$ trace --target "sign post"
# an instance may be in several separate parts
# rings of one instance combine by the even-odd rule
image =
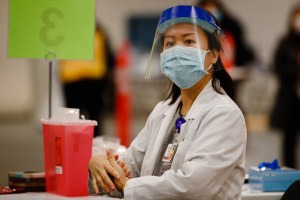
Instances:
[[[49,119],[51,116],[51,101],[52,69],[52,64],[54,60],[93,60],[94,42],[95,10],[95,4],[94,0],[28,0],[10,0],[9,11],[9,29],[8,56],[11,58],[20,58],[47,59],[49,62]]]

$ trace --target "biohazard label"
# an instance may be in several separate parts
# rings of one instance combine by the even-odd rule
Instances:
[[[60,137],[55,137],[55,168],[56,174],[61,174],[63,173],[62,160],[62,142]]]

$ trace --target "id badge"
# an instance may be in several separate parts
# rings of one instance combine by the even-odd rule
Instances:
[[[162,161],[166,162],[170,162],[172,159],[174,153],[175,147],[175,145],[173,144],[169,144],[163,157]]]

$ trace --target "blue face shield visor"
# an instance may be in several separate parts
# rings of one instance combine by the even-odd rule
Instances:
[[[223,32],[219,26],[216,23],[213,17],[205,10],[201,8],[195,6],[187,5],[179,5],[167,9],[163,11],[160,17],[157,27],[152,47],[148,61],[145,76],[146,80],[150,78],[151,70],[151,64],[153,59],[160,59],[155,57],[168,48],[170,46],[168,41],[165,45],[165,36],[170,34],[176,37],[181,34],[178,32],[185,32],[190,33],[194,42],[193,47],[199,48],[199,53],[204,50],[210,50],[208,49],[203,49],[203,40],[199,33],[202,30],[212,34],[216,34],[219,36],[224,36]],[[174,43],[173,41],[172,45],[186,45],[183,43],[179,44],[178,40]],[[181,27],[178,26],[180,23]]]

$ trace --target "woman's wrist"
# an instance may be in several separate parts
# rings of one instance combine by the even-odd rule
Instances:
[[[130,178],[125,177],[124,182],[122,188],[122,194],[124,194],[125,187],[127,182],[129,179]]]

